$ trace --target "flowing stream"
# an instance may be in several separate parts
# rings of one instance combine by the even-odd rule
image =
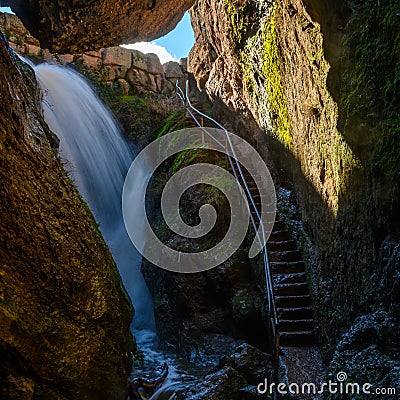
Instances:
[[[137,374],[144,376],[157,369],[166,361],[169,366],[169,376],[163,385],[150,399],[169,399],[186,384],[194,381],[202,373],[173,354],[165,354],[157,350],[153,305],[151,296],[140,270],[141,256],[130,241],[125,228],[122,215],[121,199],[124,180],[129,167],[135,155],[132,148],[123,137],[115,120],[85,80],[73,70],[52,64],[42,64],[35,66],[29,63],[34,68],[38,82],[43,92],[43,110],[45,121],[60,140],[60,154],[80,193],[93,213],[105,240],[119,269],[123,282],[135,308],[135,316],[132,327],[138,346],[143,352],[145,360],[144,366],[135,369]],[[133,193],[141,194],[144,189],[139,186],[142,179],[138,179],[138,188]],[[146,174],[145,170],[137,174]],[[135,200],[131,199],[133,205]]]

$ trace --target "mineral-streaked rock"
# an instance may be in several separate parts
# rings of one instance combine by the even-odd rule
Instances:
[[[399,241],[399,134],[398,127],[399,103],[399,70],[393,67],[398,64],[399,22],[400,7],[398,0],[353,2],[345,0],[332,0],[222,1],[199,0],[190,12],[197,42],[189,55],[189,68],[195,75],[198,83],[219,107],[219,119],[229,120],[238,133],[247,132],[267,160],[274,161],[281,182],[293,189],[296,214],[278,203],[285,218],[297,227],[313,292],[315,314],[325,355],[328,359],[341,336],[361,313],[370,313],[382,304],[399,318],[398,282],[399,264],[393,255]],[[362,343],[353,341],[352,368],[362,376],[369,367],[376,379],[376,366],[364,364],[366,349],[359,351]],[[335,358],[343,360],[349,353],[338,347]],[[400,341],[398,335],[395,340],[385,340],[388,349]]]

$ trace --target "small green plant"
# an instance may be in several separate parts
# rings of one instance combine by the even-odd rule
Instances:
[[[186,117],[186,113],[184,108],[182,108],[174,112],[170,115],[163,121],[161,126],[158,129],[156,133],[156,137],[159,138],[168,133],[187,127]]]

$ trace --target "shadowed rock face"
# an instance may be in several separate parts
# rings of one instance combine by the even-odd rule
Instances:
[[[30,0],[9,0],[5,5],[11,6],[12,10],[18,15],[32,34],[39,39],[42,48],[47,48],[53,52],[65,52],[76,53],[87,50],[95,50],[104,47],[139,41],[148,41],[164,35],[173,29],[182,17],[185,11],[193,5],[194,0],[120,0],[112,1],[60,0],[56,1]]]
[[[125,399],[126,381],[131,365],[130,353],[134,347],[129,327],[132,317],[132,306],[123,288],[118,272],[110,253],[84,203],[63,168],[61,161],[56,155],[57,140],[49,130],[38,110],[39,95],[33,71],[18,60],[0,31],[0,200],[0,398],[5,399]]]

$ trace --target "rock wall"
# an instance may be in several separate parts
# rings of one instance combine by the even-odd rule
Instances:
[[[134,343],[129,329],[133,314],[131,304],[122,285],[116,266],[91,214],[64,170],[57,153],[58,142],[42,119],[38,106],[40,99],[33,71],[18,60],[0,31],[0,96],[1,102],[0,125],[0,346],[0,397],[4,399],[125,399],[127,378],[131,368]]]
[[[126,96],[132,90],[136,93],[141,93],[145,92],[169,95],[175,90],[175,80],[184,79],[187,74],[184,59],[180,63],[171,61],[161,65],[159,58],[156,54],[144,54],[136,50],[130,50],[120,47],[103,48],[98,52],[94,52],[86,53],[73,57],[74,63],[80,65],[93,71],[98,71],[105,82],[113,83],[117,81]]]
[[[12,14],[6,13],[0,13],[0,28],[3,32],[3,33],[7,38],[11,47],[21,54],[28,54],[37,56],[41,54],[41,50],[39,41],[31,35],[29,31],[25,27],[22,22],[19,18]]]
[[[247,131],[266,158],[273,161],[277,185],[295,194],[294,203],[300,212],[299,221],[289,221],[293,215],[282,200],[279,205],[283,220],[298,227],[313,294],[320,339],[326,360],[341,358],[347,349],[336,345],[346,332],[357,337],[352,326],[360,315],[373,316],[376,310],[383,311],[387,321],[399,321],[399,265],[396,260],[399,237],[399,99],[399,5],[397,1],[331,2],[288,0],[265,1],[247,0],[199,0],[190,12],[197,42],[189,55],[189,70],[195,74],[198,84],[220,108],[219,118],[231,119],[238,134]],[[357,343],[359,347],[347,359],[349,370],[365,378],[362,361],[353,362],[361,352],[373,345],[381,358],[398,356],[398,338],[391,332],[382,348],[377,341]]]
[[[164,270],[143,259],[142,271],[153,297],[157,331],[162,344],[172,346],[189,359],[202,358],[202,351],[207,351],[212,343],[217,347],[218,342],[222,349],[228,337],[247,342],[264,350],[271,350],[268,335],[268,318],[265,314],[264,293],[261,285],[257,283],[264,272],[258,257],[252,260],[248,260],[248,251],[251,238],[250,232],[241,248],[225,262],[211,270],[193,274],[180,274]],[[225,156],[213,152],[189,151],[164,164],[162,171],[156,172],[149,191],[150,195],[148,205],[151,212],[149,218],[151,225],[161,241],[176,250],[189,253],[194,248],[198,251],[209,249],[219,243],[226,234],[230,223],[229,203],[221,192],[209,186],[197,185],[187,190],[181,201],[181,214],[186,221],[198,221],[198,211],[201,206],[209,203],[217,210],[218,219],[215,228],[204,237],[192,240],[184,238],[169,229],[160,210],[161,195],[165,184],[178,170],[194,163],[208,163],[226,168],[228,162]],[[193,121],[189,118],[180,122],[179,129],[194,126]]]
[[[76,53],[88,50],[97,50],[103,47],[114,46],[123,43],[132,43],[136,41],[148,41],[164,35],[174,28],[183,16],[184,12],[193,5],[194,0],[125,0],[105,1],[67,0],[57,1],[35,0],[7,0],[2,2],[2,6],[10,6],[15,13],[20,17],[24,24],[35,37],[39,39],[42,48],[48,48],[51,52],[70,53]]]
[[[187,59],[182,59],[178,62],[171,61],[162,65],[156,54],[144,54],[136,50],[131,50],[121,47],[102,48],[98,51],[92,51],[76,54],[53,54],[47,49],[42,49],[38,40],[31,35],[16,15],[5,13],[0,13],[0,27],[8,39],[11,47],[20,54],[29,57],[35,62],[47,61],[67,65],[72,64],[76,67],[99,73],[101,80],[110,84],[118,83],[124,95],[135,93],[155,93],[169,95],[174,92],[176,79],[180,79],[183,81],[187,79]]]

